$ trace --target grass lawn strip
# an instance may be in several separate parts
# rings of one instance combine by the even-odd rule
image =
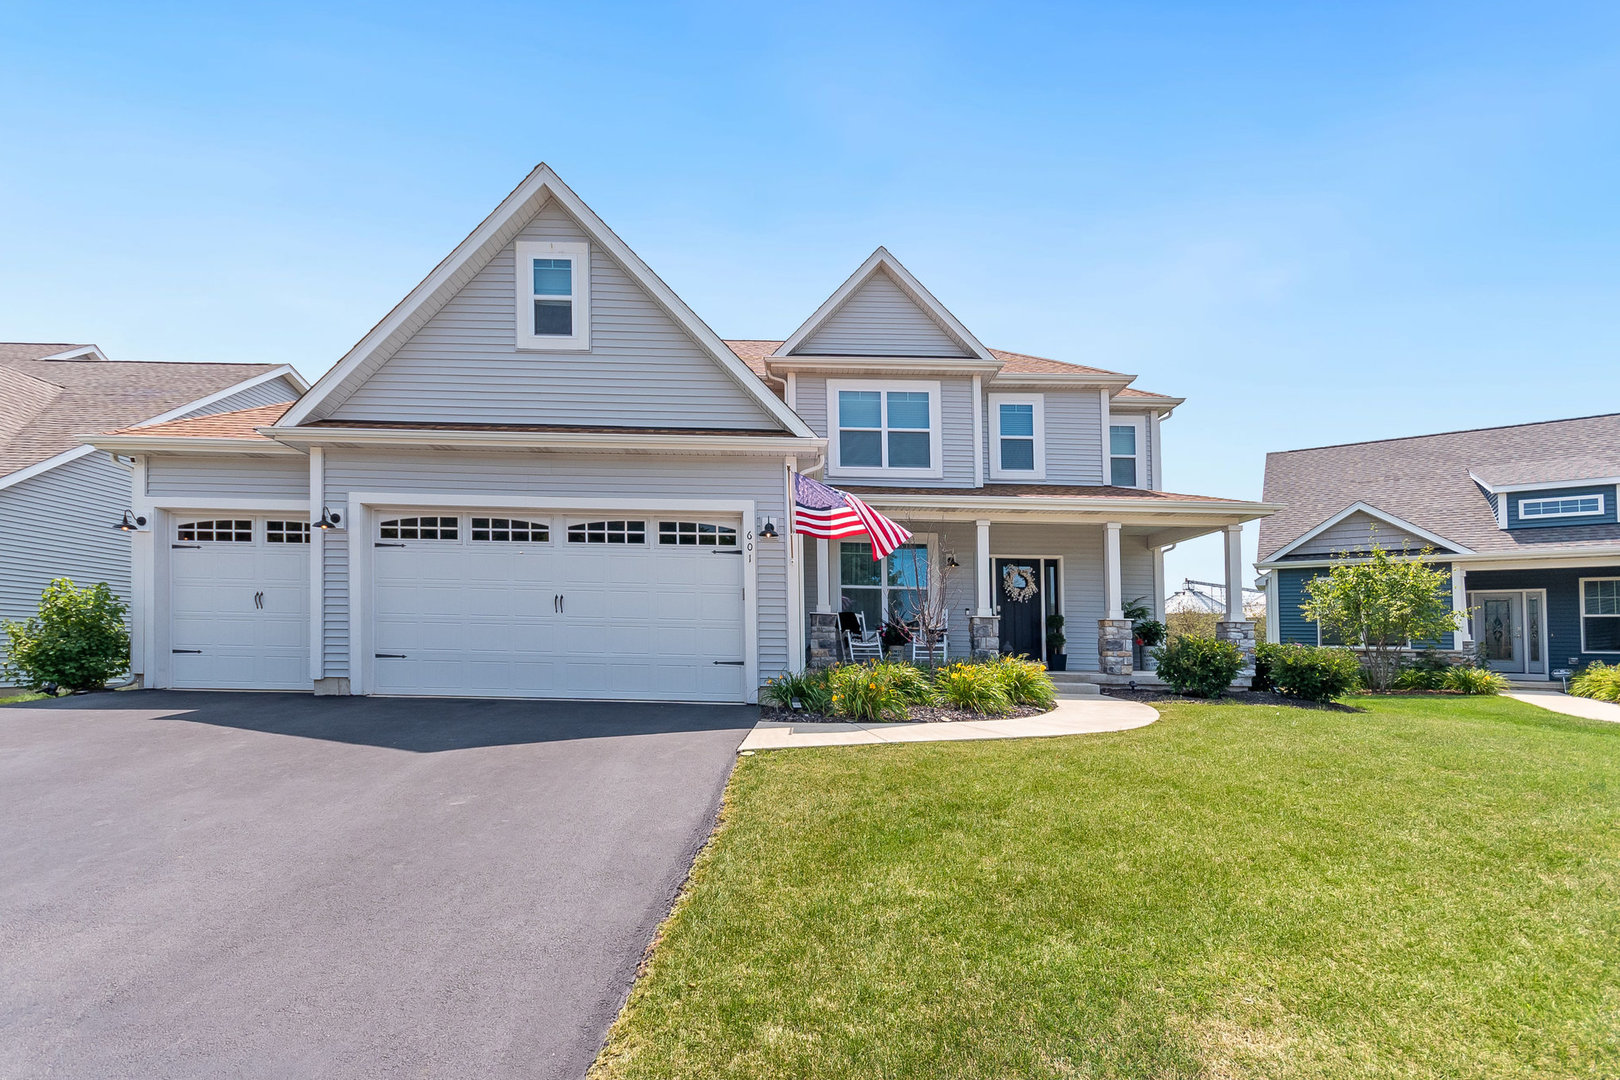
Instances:
[[[1620,730],[1556,716],[1508,699],[1357,699],[1359,714],[1253,706],[1164,705],[1161,722],[1136,731],[1080,738],[773,752],[740,759],[721,824],[593,1073],[593,1077],[1318,1077],[1609,1076],[1620,1062]]]

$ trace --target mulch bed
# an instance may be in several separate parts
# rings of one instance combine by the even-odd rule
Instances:
[[[1040,715],[1051,710],[1031,706],[1016,706],[1008,713],[997,716],[988,716],[946,707],[914,707],[909,708],[908,722],[943,723],[967,721],[1007,719]],[[761,720],[777,722],[812,723],[848,723],[853,721],[849,717],[788,710],[765,705],[761,710]]]
[[[1338,702],[1318,703],[1291,697],[1271,691],[1231,690],[1219,699],[1208,699],[1178,695],[1171,691],[1143,688],[1135,689],[1105,686],[1101,688],[1103,695],[1147,703],[1172,703],[1260,705],[1339,712],[1356,712],[1361,710]]]

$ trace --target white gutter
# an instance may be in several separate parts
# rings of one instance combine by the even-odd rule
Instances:
[[[566,432],[488,431],[267,426],[255,429],[264,437],[289,446],[364,445],[389,446],[450,446],[471,448],[621,451],[717,452],[735,454],[756,454],[780,457],[787,453],[821,453],[827,444],[824,438],[790,436],[645,434],[609,432]]]

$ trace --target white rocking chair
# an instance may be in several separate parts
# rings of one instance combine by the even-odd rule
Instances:
[[[933,654],[930,658],[929,645],[922,630],[914,631],[911,643],[911,658],[913,663],[944,663],[948,654],[948,632],[942,628],[933,633]]]
[[[850,660],[854,662],[862,662],[866,660],[881,660],[883,656],[883,648],[881,634],[867,629],[863,614],[857,612],[844,614],[854,616],[854,621],[858,629],[858,633],[850,628],[848,619],[840,619],[844,626],[844,637]]]

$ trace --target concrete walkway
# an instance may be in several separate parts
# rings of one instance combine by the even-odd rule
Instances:
[[[1043,737],[1121,731],[1146,726],[1158,719],[1158,712],[1146,704],[1103,696],[1080,699],[1060,699],[1053,711],[1034,717],[959,722],[807,723],[760,721],[740,745],[740,751],[812,746],[834,746]]]
[[[1507,692],[1506,696],[1555,712],[1589,719],[1620,723],[1620,704],[1612,703],[1569,695],[1557,690],[1525,689],[1515,689]]]

